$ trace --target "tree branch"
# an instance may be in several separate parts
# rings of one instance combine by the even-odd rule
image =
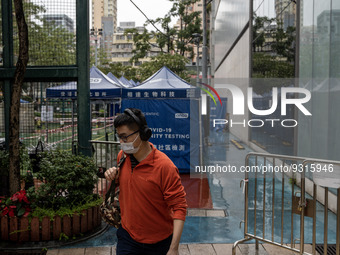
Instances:
[[[19,127],[20,105],[21,90],[28,61],[29,58],[28,53],[28,30],[27,25],[25,19],[22,0],[14,0],[15,14],[18,28],[19,36],[19,54],[18,59],[16,64],[16,68],[14,76],[14,81],[11,93],[10,116],[10,128],[9,153],[10,156],[9,161],[9,174],[10,194],[14,194],[16,192],[20,190],[20,159],[19,136]]]

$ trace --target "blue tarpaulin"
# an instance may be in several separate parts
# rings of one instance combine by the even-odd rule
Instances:
[[[121,93],[122,85],[115,82],[103,73],[97,68],[94,65],[90,70],[90,99],[100,99],[121,98]],[[77,82],[68,82],[59,86],[48,88],[46,90],[46,97],[48,98],[77,99]]]
[[[199,163],[200,152],[199,147],[200,138],[199,125],[199,106],[200,90],[183,80],[167,68],[165,66],[139,86],[122,90],[123,96],[121,110],[132,107],[140,109],[145,115],[148,125],[152,129],[153,134],[150,140],[158,149],[166,154],[174,163],[182,173],[187,173],[196,167]]]

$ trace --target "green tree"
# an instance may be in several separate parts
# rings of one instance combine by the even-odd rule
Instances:
[[[153,57],[150,62],[146,62],[141,65],[139,69],[139,77],[141,81],[144,81],[157,71],[164,66],[168,67],[168,68],[182,78],[186,80],[189,80],[188,73],[186,68],[186,64],[189,60],[183,56],[179,54],[160,54],[160,55]]]
[[[265,34],[269,32],[271,31],[268,31],[270,26],[268,25],[275,19],[269,19],[268,17],[264,16],[265,17],[257,16],[255,13],[254,15],[253,34],[253,40],[252,44],[253,50],[254,52],[258,51],[262,51],[263,48],[265,43]]]
[[[275,39],[273,44],[272,45],[272,49],[280,56],[286,57],[288,62],[294,62],[295,58],[295,27],[289,26],[285,31],[280,25],[275,31],[273,34],[274,38]]]
[[[261,82],[257,84],[256,79],[253,83],[254,93],[261,94],[271,91],[272,87],[290,86],[292,82],[289,78],[295,77],[295,68],[294,64],[295,56],[295,27],[288,27],[285,31],[282,26],[276,19],[270,19],[267,17],[262,17],[254,15],[253,32],[253,41],[252,46],[253,50],[252,63],[252,78],[279,78],[277,79],[273,79],[265,84],[260,84]],[[275,20],[277,21],[277,25],[271,25]],[[281,78],[288,78],[286,79],[279,79]]]
[[[187,73],[186,64],[188,59],[178,54],[169,54],[165,53],[151,58],[150,62],[146,62],[138,67],[129,66],[125,66],[120,63],[111,63],[106,67],[98,67],[102,72],[106,74],[110,72],[119,78],[123,75],[127,79],[141,82],[147,79],[157,71],[164,66],[166,66],[175,73],[182,78],[189,81],[188,71]]]
[[[11,126],[9,134],[10,139],[9,140],[9,189],[11,195],[15,193],[20,190],[20,158],[19,135],[19,123],[20,101],[22,86],[27,65],[29,58],[29,48],[28,29],[25,17],[22,0],[15,0],[14,5],[17,28],[18,28],[19,48],[19,53],[16,65],[16,68],[14,76],[14,80],[12,88],[10,108],[10,126]]]
[[[105,50],[101,47],[97,49],[97,59],[98,67],[104,66],[102,67],[104,67],[108,65],[109,64],[108,57]],[[90,66],[91,68],[94,64],[95,66],[95,46],[91,46],[90,49]]]
[[[127,66],[122,64],[123,63],[109,63],[108,65],[104,66],[100,66],[98,67],[102,72],[106,74],[110,72],[118,78],[122,76],[123,76],[129,80],[132,79],[135,81],[140,81],[138,75],[138,68],[136,68],[130,65]]]
[[[158,46],[160,45],[156,45],[151,42],[152,37],[153,37],[152,33],[148,32],[146,28],[144,28],[143,33],[139,33],[139,31],[135,28],[131,28],[133,29],[126,29],[124,32],[125,35],[132,35],[132,39],[135,46],[136,47],[132,50],[133,56],[130,60],[131,63],[135,63],[139,61],[139,59],[146,57],[149,51],[151,50],[152,46],[160,47]],[[160,46],[161,50],[163,49]]]
[[[295,72],[293,64],[286,61],[281,61],[277,59],[278,58],[262,52],[253,53],[253,78],[290,78],[294,77]],[[290,80],[282,79],[276,79],[278,80],[273,80],[264,84],[256,84],[256,87],[253,83],[254,92],[258,94],[262,94],[271,91],[272,87],[279,87],[292,85],[291,84]]]
[[[193,48],[191,45],[194,33],[202,34],[200,12],[189,12],[188,10],[191,6],[193,4],[200,0],[183,1],[181,0],[169,0],[174,3],[169,12],[162,18],[158,18],[154,20],[148,20],[144,26],[151,24],[158,29],[155,31],[149,31],[145,28],[142,34],[139,34],[136,29],[129,29],[125,31],[125,34],[132,34],[135,47],[133,50],[134,55],[130,61],[135,63],[139,61],[139,59],[146,57],[152,47],[158,47],[162,53],[175,53],[184,56],[188,53],[192,58],[193,54]],[[173,19],[180,19],[180,28],[178,29],[169,26]],[[153,44],[153,40],[156,42]]]
[[[28,65],[32,66],[41,65],[57,65],[72,65],[76,63],[76,39],[75,34],[71,32],[52,21],[43,17],[46,12],[45,8],[32,2],[23,1],[23,5],[25,16],[27,20],[29,41],[30,41],[29,50],[30,59]],[[17,27],[14,23],[13,29],[14,33],[13,39],[14,43],[14,55],[18,56],[19,49]]]

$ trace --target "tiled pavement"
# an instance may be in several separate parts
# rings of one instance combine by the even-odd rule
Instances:
[[[180,255],[232,255],[232,248],[233,244],[214,243],[212,244],[192,243],[190,244],[180,244]],[[257,252],[255,248],[255,244],[240,244],[236,250],[236,254],[239,255],[257,254],[260,255],[288,255],[299,254],[288,250],[284,249],[268,244],[260,244]],[[83,248],[61,249],[53,249],[48,251],[47,255],[116,255],[116,249],[114,245],[110,247],[93,247]],[[209,209],[188,209],[187,215],[191,217],[227,217],[225,210]],[[312,254],[312,249],[311,245],[305,245],[305,251]]]
[[[181,244],[179,254],[182,255],[232,255],[232,248],[233,244]],[[256,252],[255,248],[255,244],[240,244],[237,248],[236,255],[249,255],[253,254],[264,255],[288,255],[299,254],[288,250],[278,248],[272,245],[268,244],[260,244],[258,252]],[[80,248],[70,249],[48,250],[47,255],[116,255],[116,247],[94,247],[92,248]],[[311,245],[305,245],[305,251],[311,254]]]
[[[217,243],[206,244],[206,243],[191,243],[187,244],[180,244],[180,255],[232,255],[232,248],[233,244]],[[49,249],[46,255],[116,255],[116,248],[113,244],[113,246],[98,247],[76,248]],[[236,254],[239,255],[257,254],[260,255],[275,255],[279,254],[285,255],[289,255],[298,254],[291,251],[279,248],[275,246],[268,244],[260,244],[257,252],[255,248],[255,244],[240,244],[236,250]],[[188,209],[187,216],[192,217],[213,217],[217,218],[224,217],[228,217],[225,210],[213,209]],[[312,254],[312,249],[311,245],[305,245],[305,251]]]

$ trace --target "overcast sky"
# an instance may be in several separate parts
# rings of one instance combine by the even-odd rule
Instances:
[[[134,3],[145,13],[147,17],[151,19],[155,19],[159,17],[163,17],[171,8],[173,3],[167,0],[133,0]],[[132,4],[130,0],[117,0],[118,24],[123,21],[135,21],[137,26],[143,26],[146,19],[140,11]],[[152,27],[148,27],[148,29],[152,29]]]

